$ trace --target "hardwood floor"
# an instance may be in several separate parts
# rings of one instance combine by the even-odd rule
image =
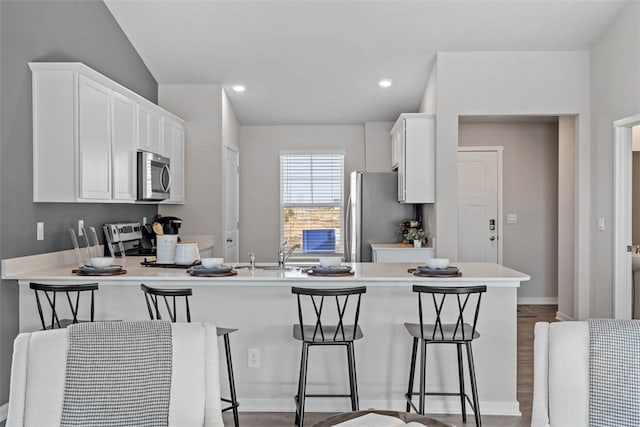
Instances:
[[[555,320],[555,315],[557,311],[557,305],[518,305],[518,314],[517,337],[518,342],[517,357],[517,398],[520,403],[521,417],[495,416],[482,416],[483,426],[492,427],[508,426],[513,427],[526,427],[530,426],[533,387],[533,332],[535,323],[541,321],[551,322]],[[240,427],[282,427],[294,425],[294,413],[240,412]],[[474,425],[473,417],[468,417],[466,425],[462,423],[459,415],[448,415],[432,414],[431,417],[440,421],[458,426],[465,425],[469,426]],[[331,415],[330,413],[305,413],[305,426],[312,426],[316,422]],[[224,417],[225,425],[230,426],[234,425],[231,412],[225,412]]]

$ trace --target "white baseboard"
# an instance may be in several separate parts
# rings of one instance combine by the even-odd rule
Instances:
[[[0,406],[0,422],[5,421],[6,421],[8,413],[8,402]]]
[[[242,399],[240,408],[241,412],[295,412],[293,398],[289,399]],[[516,416],[521,416],[518,401],[480,401],[481,415]],[[308,399],[305,403],[305,411],[314,412],[347,412],[351,410],[348,398],[344,402],[333,399]],[[460,414],[460,398],[454,397],[448,398],[431,396],[427,398],[426,404],[429,413],[438,414]],[[406,404],[404,400],[369,400],[361,399],[359,405],[361,410],[373,408],[383,410],[389,410],[404,411]],[[467,413],[473,413],[468,405]]]
[[[559,321],[572,321],[575,320],[571,317],[557,310],[555,319]]]
[[[558,301],[558,297],[517,297],[517,304],[528,305],[557,305]]]

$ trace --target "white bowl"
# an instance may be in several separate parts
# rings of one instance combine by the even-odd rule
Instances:
[[[342,263],[342,258],[340,257],[319,257],[319,263],[321,267],[327,267],[338,266]]]
[[[100,268],[104,268],[108,267],[112,265],[114,261],[112,257],[94,257],[90,258],[90,263],[93,267]]]
[[[445,258],[431,258],[427,260],[427,264],[429,268],[434,269],[443,269],[448,267],[449,263],[449,259]]]
[[[221,266],[224,262],[224,258],[202,258],[201,261],[203,267],[208,268],[217,268]]]

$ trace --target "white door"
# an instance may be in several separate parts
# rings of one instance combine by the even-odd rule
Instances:
[[[486,262],[501,263],[499,255],[500,221],[498,213],[498,151],[458,151],[458,202],[459,208],[459,260],[465,262]]]
[[[238,149],[232,146],[225,146],[225,168],[224,197],[224,220],[225,242],[225,253],[224,257],[226,262],[238,262],[239,254],[238,240],[239,236],[239,231],[238,227],[239,219],[239,210],[238,161]]]

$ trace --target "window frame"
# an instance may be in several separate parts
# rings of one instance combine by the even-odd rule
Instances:
[[[288,207],[295,208],[319,208],[326,207],[328,208],[339,207],[340,213],[340,224],[337,230],[340,234],[340,246],[336,246],[336,252],[303,252],[302,245],[293,252],[298,258],[316,258],[320,256],[343,255],[345,245],[344,224],[345,220],[344,216],[345,206],[345,162],[346,152],[342,149],[319,149],[287,150],[281,149],[279,152],[279,189],[280,193],[279,208],[279,244],[282,244],[285,235],[284,226],[284,209]],[[283,156],[295,156],[297,155],[301,156],[326,155],[337,155],[341,156],[341,172],[340,203],[284,203],[284,197],[285,193],[283,185]]]

